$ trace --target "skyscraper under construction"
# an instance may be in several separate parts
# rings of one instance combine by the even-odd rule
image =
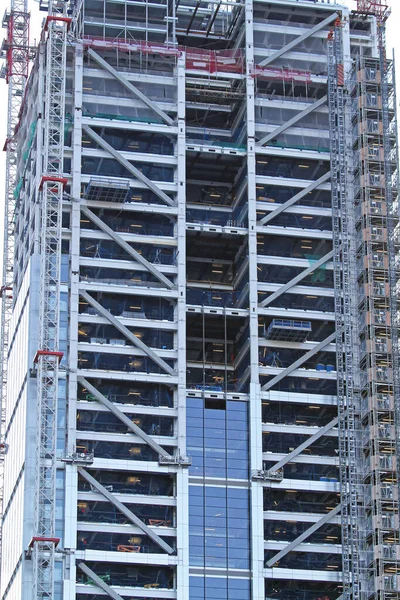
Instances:
[[[398,163],[394,63],[386,53],[385,26],[390,10],[381,0],[338,3],[328,0],[40,0],[44,26],[37,47],[30,40],[27,0],[13,0],[2,21],[7,33],[1,49],[8,88],[7,168],[2,296],[2,351],[1,460],[3,464],[0,600],[400,600],[399,481],[400,440]]]

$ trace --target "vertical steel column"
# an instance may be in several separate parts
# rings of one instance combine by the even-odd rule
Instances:
[[[72,178],[71,193],[72,199],[71,222],[70,259],[69,284],[70,293],[69,304],[69,370],[67,376],[68,402],[67,425],[67,438],[66,451],[68,455],[76,450],[76,417],[78,352],[79,290],[80,221],[81,217],[79,198],[81,197],[81,167],[82,143],[83,44],[75,40],[74,67],[74,116],[72,138]],[[76,548],[77,518],[77,468],[75,464],[65,463],[65,532],[64,547],[72,550]],[[75,600],[76,590],[76,568],[74,558],[66,555],[65,562],[70,561],[68,576],[64,575],[64,600]]]
[[[248,197],[248,245],[249,267],[249,297],[250,363],[250,401],[249,405],[250,441],[250,474],[255,470],[262,470],[262,431],[261,400],[258,368],[259,364],[258,331],[258,283],[257,279],[256,186],[255,127],[255,81],[253,76],[254,64],[253,0],[246,0],[245,6],[246,56],[246,92],[247,114],[247,175]],[[251,539],[252,600],[264,600],[264,579],[263,574],[264,564],[263,489],[262,482],[255,480],[251,482]]]
[[[177,196],[178,212],[176,225],[177,245],[177,263],[178,271],[177,280],[178,296],[176,308],[177,328],[176,338],[177,346],[177,361],[178,383],[176,395],[178,416],[177,421],[178,446],[177,450],[178,456],[185,457],[186,453],[186,139],[185,78],[185,53],[178,57],[176,70],[177,80],[178,129],[177,144]],[[178,555],[177,578],[177,600],[186,600],[189,596],[189,570],[188,495],[188,468],[180,465],[177,470],[176,481],[177,507],[177,547]]]

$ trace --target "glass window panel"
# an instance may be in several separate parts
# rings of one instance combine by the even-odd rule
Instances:
[[[212,589],[221,589],[226,590],[227,588],[227,582],[226,578],[225,578],[206,577],[205,582],[205,586],[207,591],[211,590]]]
[[[204,471],[202,466],[193,466],[189,468],[189,473],[194,477],[199,477],[204,475]]]
[[[204,578],[202,577],[190,577],[189,579],[189,583],[192,589],[204,589]]]
[[[190,436],[190,438],[188,438],[188,449],[191,448],[197,448],[199,453],[203,454],[203,452],[204,442],[202,437]]]
[[[235,528],[239,530],[243,530],[247,531],[249,523],[247,519],[243,519],[237,518],[238,519],[232,518],[228,518],[228,529]]]
[[[216,451],[208,450],[205,453],[205,464],[210,465],[220,466],[225,465],[226,461],[226,457],[222,451],[214,450]]]
[[[230,578],[228,580],[229,600],[250,600],[250,580],[243,580]]]
[[[191,518],[192,518],[194,522],[199,519],[204,517],[204,509],[202,506],[198,505],[189,504],[189,514]]]
[[[241,452],[246,455],[247,453],[248,448],[248,444],[247,440],[242,440],[235,437],[228,438],[227,441],[228,454],[232,454],[232,451]]]
[[[204,551],[204,539],[199,536],[197,539],[194,535],[193,539],[191,536],[189,543],[190,552],[199,555],[199,553],[203,553]]]
[[[249,554],[249,549],[248,547],[240,548],[242,547],[233,548],[233,549],[229,547],[228,550],[228,557],[234,559],[244,559],[247,561]]]
[[[208,472],[211,476],[211,472],[226,473],[226,462],[225,458],[222,459],[206,457],[204,462],[206,471],[207,474]]]
[[[201,417],[194,416],[192,417],[187,417],[186,424],[189,427],[201,427],[203,426],[203,422],[201,418]]]
[[[190,436],[195,435],[193,436],[203,437],[204,433],[203,427],[197,425],[187,425],[187,435]]]
[[[206,475],[210,477],[219,478],[226,478],[226,469],[222,468],[211,467],[207,467],[205,470]]]
[[[191,565],[196,566],[204,566],[204,555],[193,555],[190,557],[190,561]],[[189,594],[189,598],[192,599],[192,596],[190,591]]]
[[[241,423],[234,423],[232,424],[228,424],[227,429],[227,434],[228,438],[233,438],[237,436],[239,438],[237,439],[247,440],[248,438],[248,432],[246,428],[248,426]]]
[[[203,419],[204,412],[202,408],[195,407],[188,407],[187,412],[187,420],[192,422],[200,420],[202,421]]]
[[[204,580],[205,579],[201,578],[189,577],[189,592],[190,600],[204,600]]]
[[[204,405],[203,400],[199,399],[188,398],[186,399],[187,403],[187,409],[199,408],[202,409]]]
[[[228,514],[229,514],[233,516],[235,513],[235,511],[241,510],[242,511],[246,511],[248,507],[248,503],[249,502],[238,499],[230,500],[229,499],[228,497]]]
[[[225,431],[221,430],[215,430],[211,431],[207,431],[205,436],[204,437],[204,438],[206,445],[211,446],[218,440],[223,440],[225,445],[226,441],[226,436]]]
[[[238,430],[242,429],[246,431],[247,431],[248,426],[248,422],[246,417],[245,419],[243,415],[235,415],[235,418],[228,418],[227,421],[226,426],[228,430]]]
[[[190,486],[189,487],[189,493],[190,497],[203,497],[204,493],[204,489],[203,486],[198,486],[192,485]]]
[[[233,463],[228,463],[228,478],[235,479],[247,479],[248,477],[248,465],[243,463],[242,468],[230,466]]]
[[[227,404],[227,409],[228,415],[241,412],[247,412],[247,410],[248,404],[244,402],[228,401]]]
[[[204,489],[205,491],[205,496],[207,500],[211,498],[222,498],[226,499],[226,495],[227,491],[225,487],[207,486],[206,485]]]
[[[227,457],[227,464],[230,468],[234,468],[237,464],[237,467],[241,469],[246,468],[247,468],[248,464],[248,462],[247,458],[243,458],[243,452],[239,451],[239,456],[235,456],[235,454],[234,453],[232,457],[232,453],[231,451]]]
[[[206,517],[216,517],[220,518],[224,520],[226,519],[226,511],[225,504],[220,503],[222,504],[220,505],[211,507],[207,505],[205,512]]]
[[[215,451],[222,451],[223,454],[226,454],[226,440],[221,436],[217,436],[214,438],[208,436],[204,439],[204,443],[202,439],[200,444],[204,445],[204,449],[206,450],[205,454],[212,452],[215,448]],[[191,438],[189,443],[193,443],[193,438]],[[197,438],[198,441],[201,438]]]
[[[249,493],[247,489],[238,488],[234,487],[228,487],[227,490],[228,500],[231,499],[235,499],[239,498],[248,500],[249,496]]]
[[[221,410],[207,409],[204,410],[205,420],[210,422],[211,423],[215,422],[216,420],[221,421],[225,421],[226,417],[226,412]]]
[[[190,445],[188,445],[188,450],[190,449],[191,451],[191,455],[192,459],[198,457],[202,459],[203,457],[203,450]]]

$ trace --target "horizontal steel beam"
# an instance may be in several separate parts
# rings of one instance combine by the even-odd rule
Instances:
[[[82,127],[83,131],[89,135],[97,144],[105,150],[123,166],[135,177],[139,180],[155,194],[167,204],[171,206],[176,206],[176,203],[163,191],[126,159],[122,155],[91,128],[90,126],[83,124]]]
[[[103,69],[111,74],[117,81],[152,110],[164,121],[169,125],[173,125],[173,120],[169,116],[144,94],[130,82],[120,73],[95,52],[90,47],[87,51],[89,56],[99,64]]]
[[[110,502],[135,525],[140,528],[143,532],[169,554],[174,554],[174,549],[168,544],[122,503],[100,483],[82,467],[78,467],[77,470],[80,475]]]
[[[175,373],[173,369],[160,357],[150,348],[145,344],[114,316],[99,303],[89,294],[85,291],[81,290],[79,292],[82,298],[84,298],[98,313],[104,317],[129,340],[134,345],[142,350],[146,354],[159,366],[170,375],[174,375]]]

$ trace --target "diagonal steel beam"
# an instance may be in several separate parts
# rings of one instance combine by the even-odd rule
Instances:
[[[120,73],[109,64],[93,50],[89,48],[87,52],[91,58],[97,62],[104,70],[108,72],[129,91],[146,105],[165,121],[169,125],[173,125],[173,120],[151,100],[130,82]]]
[[[175,374],[174,370],[160,357],[150,348],[138,338],[113,315],[84,290],[80,290],[79,292],[82,298],[84,298],[98,313],[104,317],[130,341],[137,347],[147,354],[153,361],[165,371],[171,375]]]
[[[285,54],[308,38],[316,33],[328,25],[333,21],[337,19],[339,13],[335,12],[318,24],[290,42],[282,48],[271,55],[260,63],[259,62],[259,66],[263,67],[268,65],[280,57]]]
[[[338,421],[338,417],[336,417],[326,425],[320,429],[311,436],[305,441],[288,454],[278,462],[268,469],[268,473],[274,473],[280,470],[284,465],[288,463],[294,458],[303,452],[307,448],[323,436],[330,430],[337,425]]]
[[[249,365],[244,371],[242,375],[237,383],[237,390],[239,393],[242,389],[244,385],[249,378],[251,373],[251,369]]]
[[[176,206],[175,202],[157,186],[126,159],[122,155],[91,128],[90,126],[83,124],[82,128],[99,146],[105,150],[123,166],[135,177],[144,183],[150,190],[167,204],[171,206]]]
[[[189,32],[192,24],[196,16],[197,12],[200,7],[200,0],[197,0],[196,6],[195,7],[192,13],[192,15],[186,30],[186,34],[187,36]],[[176,3],[176,7],[175,10],[177,9],[179,2],[179,0],[177,5]]]
[[[123,598],[116,592],[102,579],[95,572],[82,562],[77,563],[77,565],[80,570],[84,573],[99,587],[104,591],[105,591],[108,596],[114,600],[123,600]]]
[[[207,38],[209,34],[217,16],[220,9],[221,8],[222,0],[220,0],[219,3],[214,11],[212,18],[211,18],[206,31],[206,36]]]
[[[164,284],[167,288],[174,289],[176,286],[152,264],[126,242],[122,239],[120,235],[114,231],[107,225],[85,205],[81,205],[82,212],[96,225],[112,239],[126,252],[142,265],[155,277]]]
[[[318,179],[314,181],[309,185],[299,192],[294,196],[279,206],[274,210],[260,220],[257,224],[259,226],[265,225],[267,223],[291,206],[297,202],[309,193],[330,179],[332,173],[328,172]]]
[[[89,390],[92,395],[96,397],[98,401],[108,408],[127,428],[143,440],[156,452],[172,460],[174,458],[138,426],[122,412],[98,390],[83,377],[78,376],[78,382],[84,387]]]
[[[309,537],[316,531],[331,520],[335,516],[339,513],[341,509],[341,505],[339,503],[335,508],[325,515],[318,521],[294,540],[290,543],[283,549],[270,559],[266,564],[267,567],[271,567],[278,561]]]
[[[168,544],[122,503],[110,492],[91,475],[82,467],[78,467],[77,470],[79,474],[110,502],[134,524],[138,527],[150,538],[169,554],[174,553],[174,549]]]
[[[276,299],[296,285],[300,281],[319,268],[333,257],[333,251],[331,251],[325,255],[318,260],[291,280],[282,286],[267,298],[261,302],[259,306],[265,307],[272,303]]]
[[[263,392],[268,390],[282,379],[287,376],[314,355],[323,349],[327,345],[336,339],[336,331],[316,345],[315,347],[298,359],[262,387]]]
[[[301,111],[286,122],[258,141],[258,145],[264,145],[277,136],[295,124],[309,114],[323,105],[327,103],[327,96],[323,97],[312,104],[302,111]]]

